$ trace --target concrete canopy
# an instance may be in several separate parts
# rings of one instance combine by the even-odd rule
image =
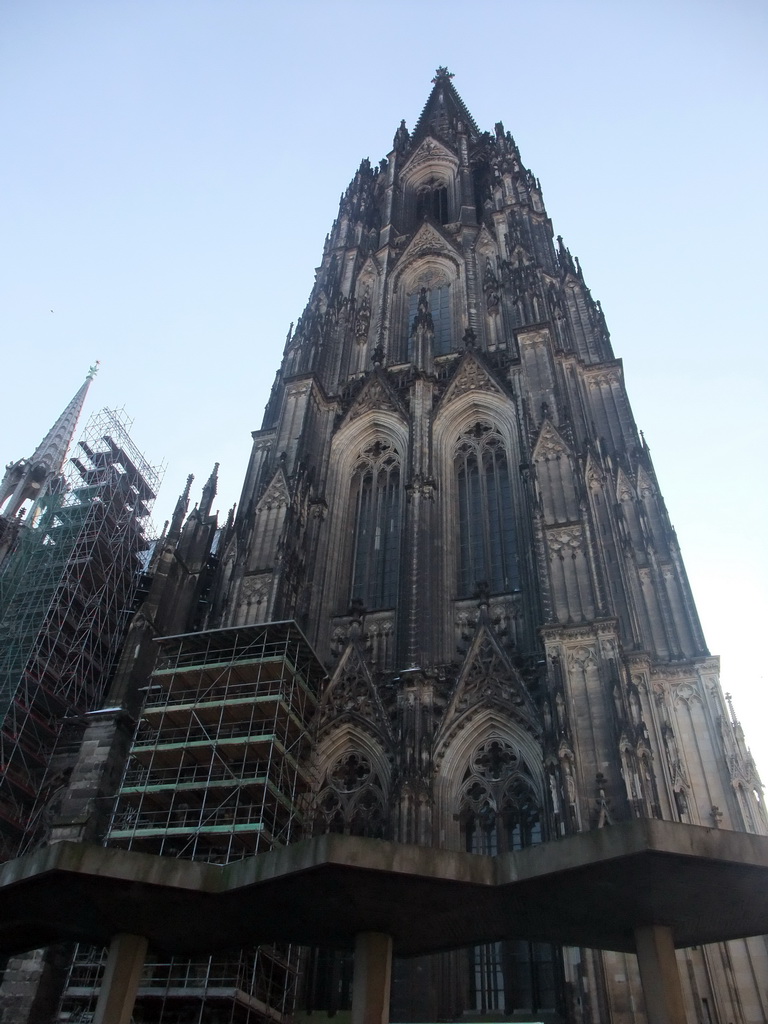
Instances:
[[[416,955],[506,938],[525,938],[629,952],[635,951],[635,929],[655,924],[671,928],[677,948],[768,932],[768,837],[653,820],[639,820],[585,833],[496,858],[329,834],[224,866],[177,860],[83,844],[60,843],[0,867],[0,952],[15,953],[65,939],[103,944],[119,933],[144,935],[155,950],[180,954],[201,953],[270,941],[289,941],[307,945],[348,946],[357,933],[375,931],[391,935],[397,955]]]

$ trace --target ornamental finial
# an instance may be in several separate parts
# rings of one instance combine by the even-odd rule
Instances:
[[[432,79],[432,83],[436,84],[440,81],[444,81],[449,80],[455,77],[453,73],[449,72],[446,66],[441,66],[436,69],[435,77]]]
[[[101,361],[97,360],[94,364],[90,366],[88,374],[86,379],[93,380],[98,371],[98,369]]]

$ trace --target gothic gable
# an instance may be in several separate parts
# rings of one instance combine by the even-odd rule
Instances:
[[[374,256],[369,255],[365,260],[357,276],[357,281],[356,290],[359,298],[367,285],[372,284],[377,278],[381,276],[382,270],[378,262]]]
[[[480,712],[492,708],[515,720],[537,737],[542,729],[539,713],[520,676],[489,626],[483,622],[479,627],[466,656],[436,740],[435,749],[449,742],[450,738]]]
[[[282,467],[278,468],[256,506],[256,514],[266,511],[270,511],[277,508],[290,506],[290,496],[287,481]]]
[[[358,641],[352,640],[347,645],[321,699],[316,718],[318,738],[343,725],[354,725],[377,738],[387,748],[391,746],[392,740],[389,722],[376,689],[366,657]]]
[[[401,268],[415,260],[428,255],[442,256],[449,259],[458,267],[459,263],[460,253],[456,246],[431,223],[426,220],[419,228],[403,252],[398,263]]]
[[[426,136],[409,156],[401,171],[401,179],[419,179],[427,171],[434,167],[441,167],[455,171],[458,167],[458,160],[455,154],[443,144],[431,136]]]
[[[394,414],[402,420],[407,420],[407,415],[398,397],[388,383],[384,374],[378,371],[373,371],[369,376],[344,417],[344,422],[349,422],[367,413],[379,411],[386,411]]]
[[[632,482],[627,475],[622,467],[619,467],[616,482],[616,496],[619,501],[630,501],[636,499],[636,493]]]
[[[485,224],[482,224],[475,243],[475,249],[476,253],[486,256],[492,256],[497,254],[498,250],[497,243],[487,228]]]
[[[571,454],[570,449],[549,419],[544,419],[533,452],[533,461],[556,459]]]
[[[441,399],[439,404],[442,406],[463,395],[475,391],[495,394],[502,397],[508,397],[503,389],[491,374],[482,364],[474,353],[469,350],[461,359],[455,373]]]
[[[637,493],[643,497],[655,496],[657,489],[650,475],[641,463],[637,469]]]
[[[585,479],[590,490],[598,490],[602,487],[604,478],[602,469],[599,464],[595,459],[593,454],[590,450],[586,458],[585,470]]]

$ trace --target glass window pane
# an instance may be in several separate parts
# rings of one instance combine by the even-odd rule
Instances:
[[[391,607],[396,603],[399,572],[400,544],[401,495],[399,466],[392,461],[391,449],[384,449],[384,458],[376,467],[364,466],[359,470],[353,482],[353,496],[356,488],[351,599],[361,601],[368,610]]]
[[[474,594],[479,582],[487,582],[492,593],[504,593],[519,589],[519,574],[511,488],[507,460],[498,434],[489,427],[483,428],[478,424],[473,436],[461,438],[457,444],[455,465],[457,476],[459,544],[458,596],[468,597]]]

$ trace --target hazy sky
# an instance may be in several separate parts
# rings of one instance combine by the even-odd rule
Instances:
[[[190,471],[198,492],[215,461],[221,462],[219,509],[238,501],[252,430],[258,428],[289,325],[302,313],[340,197],[364,155],[376,162],[387,154],[401,117],[412,128],[430,91],[434,68],[444,64],[482,131],[501,119],[516,138],[525,164],[539,177],[553,226],[581,261],[587,282],[603,306],[639,426],[644,430],[679,538],[710,647],[723,658],[722,675],[768,782],[766,668],[761,646],[768,623],[765,454],[768,354],[765,301],[768,4],[760,0],[707,0],[394,2],[183,0],[1,0],[0,15],[0,336],[3,343],[0,460],[29,456],[96,358],[103,364],[90,392],[87,410],[124,407],[134,421],[133,437],[151,461],[169,466],[154,518],[166,519]]]

